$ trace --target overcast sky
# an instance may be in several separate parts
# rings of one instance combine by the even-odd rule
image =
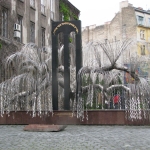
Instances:
[[[90,25],[95,25],[93,24],[99,25],[103,24],[108,21],[111,21],[115,15],[119,10],[119,3],[123,0],[69,0],[72,4],[80,10],[80,19],[82,22],[82,27],[84,27]],[[146,10],[149,9],[150,9],[150,0],[128,0],[129,3],[133,4],[134,7],[141,7]]]

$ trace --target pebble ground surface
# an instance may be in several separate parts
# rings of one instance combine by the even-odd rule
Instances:
[[[24,126],[22,125],[0,125],[0,150],[150,150],[150,126],[96,126],[90,125],[92,126],[74,125],[68,125],[64,131],[56,132],[33,132],[23,131]]]

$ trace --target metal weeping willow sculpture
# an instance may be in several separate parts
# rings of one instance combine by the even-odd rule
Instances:
[[[42,116],[42,113],[47,114],[53,111],[52,100],[52,49],[49,47],[38,48],[35,44],[29,43],[23,47],[20,51],[8,57],[5,62],[5,74],[6,80],[0,84],[0,100],[1,116],[3,115],[5,110],[9,115],[9,112],[13,110],[17,111],[24,110],[28,112],[32,110],[32,116],[34,117],[37,111],[39,116]],[[71,61],[70,62],[70,91],[72,94],[71,98],[73,102],[75,98],[76,82],[76,78],[75,55],[75,49],[74,45],[70,43],[69,45]],[[64,49],[63,44],[58,51],[58,71],[59,99],[59,103],[64,96],[64,77],[63,79],[64,72],[64,68],[63,64],[64,56],[63,57]]]
[[[84,119],[84,110],[95,105],[95,108],[100,109],[100,104],[102,109],[105,109],[105,105],[108,104],[107,109],[111,108],[110,103],[114,106],[112,99],[116,94],[120,96],[118,107],[118,109],[125,109],[127,117],[132,120],[137,119],[141,119],[141,117],[148,118],[148,111],[150,102],[149,95],[150,88],[148,82],[137,73],[137,68],[142,64],[148,61],[141,57],[139,59],[137,55],[132,56],[129,47],[132,47],[132,40],[126,40],[124,41],[119,41],[111,42],[107,41],[103,42],[92,42],[83,48],[83,67],[79,71],[76,78],[75,56],[76,58],[75,48],[73,44],[69,44],[70,50],[70,91],[71,95],[70,97],[73,101],[73,111],[77,111],[77,117],[83,119]],[[48,114],[53,111],[52,100],[52,51],[50,47],[45,47],[40,49],[34,44],[31,43],[24,46],[22,50],[8,57],[5,63],[5,76],[6,80],[0,84],[0,109],[1,116],[3,115],[5,110],[8,114],[12,110],[18,111],[21,110],[32,111],[32,116],[34,117],[37,111],[39,116],[42,116],[42,113]],[[60,89],[59,92],[59,99],[62,99],[64,94],[63,87],[64,89],[64,72],[63,57],[64,45],[58,51],[58,84]],[[132,83],[124,84],[124,73],[129,74],[133,80]],[[126,64],[130,64],[129,68]]]
[[[35,113],[37,110],[40,116],[42,110],[44,109],[46,113],[50,111],[51,113],[52,109],[51,90],[51,49],[45,47],[41,49],[37,48],[38,47],[34,44],[29,44],[25,45],[22,49],[22,50],[10,56],[6,59],[5,66],[5,75],[8,79],[6,80],[0,84],[0,101],[1,115],[4,114],[4,110],[9,114],[10,111],[13,110],[17,111],[22,110],[32,111],[33,113],[33,118],[35,115]],[[47,99],[46,101],[44,100]]]
[[[139,66],[149,61],[146,57],[138,57],[134,52],[134,55],[131,54],[132,46],[134,43],[128,39],[129,40],[111,42],[107,41],[103,42],[92,42],[87,45],[83,50],[83,66],[78,73],[78,87],[79,85],[78,92],[77,117],[84,119],[84,109],[91,107],[95,104],[95,108],[99,108],[100,103],[103,110],[107,103],[107,109],[110,109],[112,104],[112,108],[115,108],[113,99],[115,95],[119,95],[118,105],[117,109],[126,109],[126,117],[131,120],[144,118],[145,120],[148,116],[148,112],[150,101],[149,96],[150,87],[146,79],[141,77],[137,72]],[[132,80],[132,83],[124,84],[124,76],[126,72]],[[101,102],[98,100],[101,99]],[[129,68],[126,64],[128,64]]]

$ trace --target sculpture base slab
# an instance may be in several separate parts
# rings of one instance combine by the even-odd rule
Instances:
[[[53,125],[39,124],[30,124],[24,127],[24,131],[39,132],[58,132],[63,130],[68,126],[64,125]]]

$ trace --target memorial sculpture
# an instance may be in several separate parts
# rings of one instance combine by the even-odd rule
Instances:
[[[55,34],[62,26],[70,26],[78,33],[77,27],[69,23],[61,24],[54,24],[54,30],[53,34],[54,42],[56,46],[39,48],[33,43],[26,44],[21,50],[10,56],[8,56],[5,62],[5,79],[7,79],[0,84],[0,112],[2,117],[5,111],[8,115],[10,111],[17,111],[24,110],[28,112],[32,112],[32,117],[36,116],[49,115],[49,113],[59,109],[58,105],[64,100],[64,107],[61,109],[67,110],[72,109],[74,114],[82,120],[85,118],[84,114],[84,110],[88,110],[89,107],[93,107],[94,104],[96,109],[110,109],[114,108],[121,109],[125,109],[128,119],[134,120],[135,119],[148,118],[148,110],[150,106],[150,101],[149,96],[150,87],[148,82],[145,78],[141,77],[138,71],[141,68],[148,67],[149,58],[146,56],[138,56],[134,51],[132,55],[132,49],[135,44],[132,40],[128,39],[123,41],[121,40],[111,42],[107,40],[98,42],[89,42],[82,50],[77,52],[78,46],[77,47],[79,41],[76,40],[76,45],[69,43],[63,45],[58,48],[56,40]],[[68,42],[69,38],[68,33],[71,31],[64,33],[65,41]],[[81,66],[81,58],[78,64],[78,58],[80,58],[83,57],[83,66]],[[125,83],[125,76],[128,75],[127,80],[131,79],[130,82]],[[118,99],[117,102],[112,100],[117,95]],[[56,62],[56,65],[52,65]],[[78,57],[78,52],[80,53]]]

